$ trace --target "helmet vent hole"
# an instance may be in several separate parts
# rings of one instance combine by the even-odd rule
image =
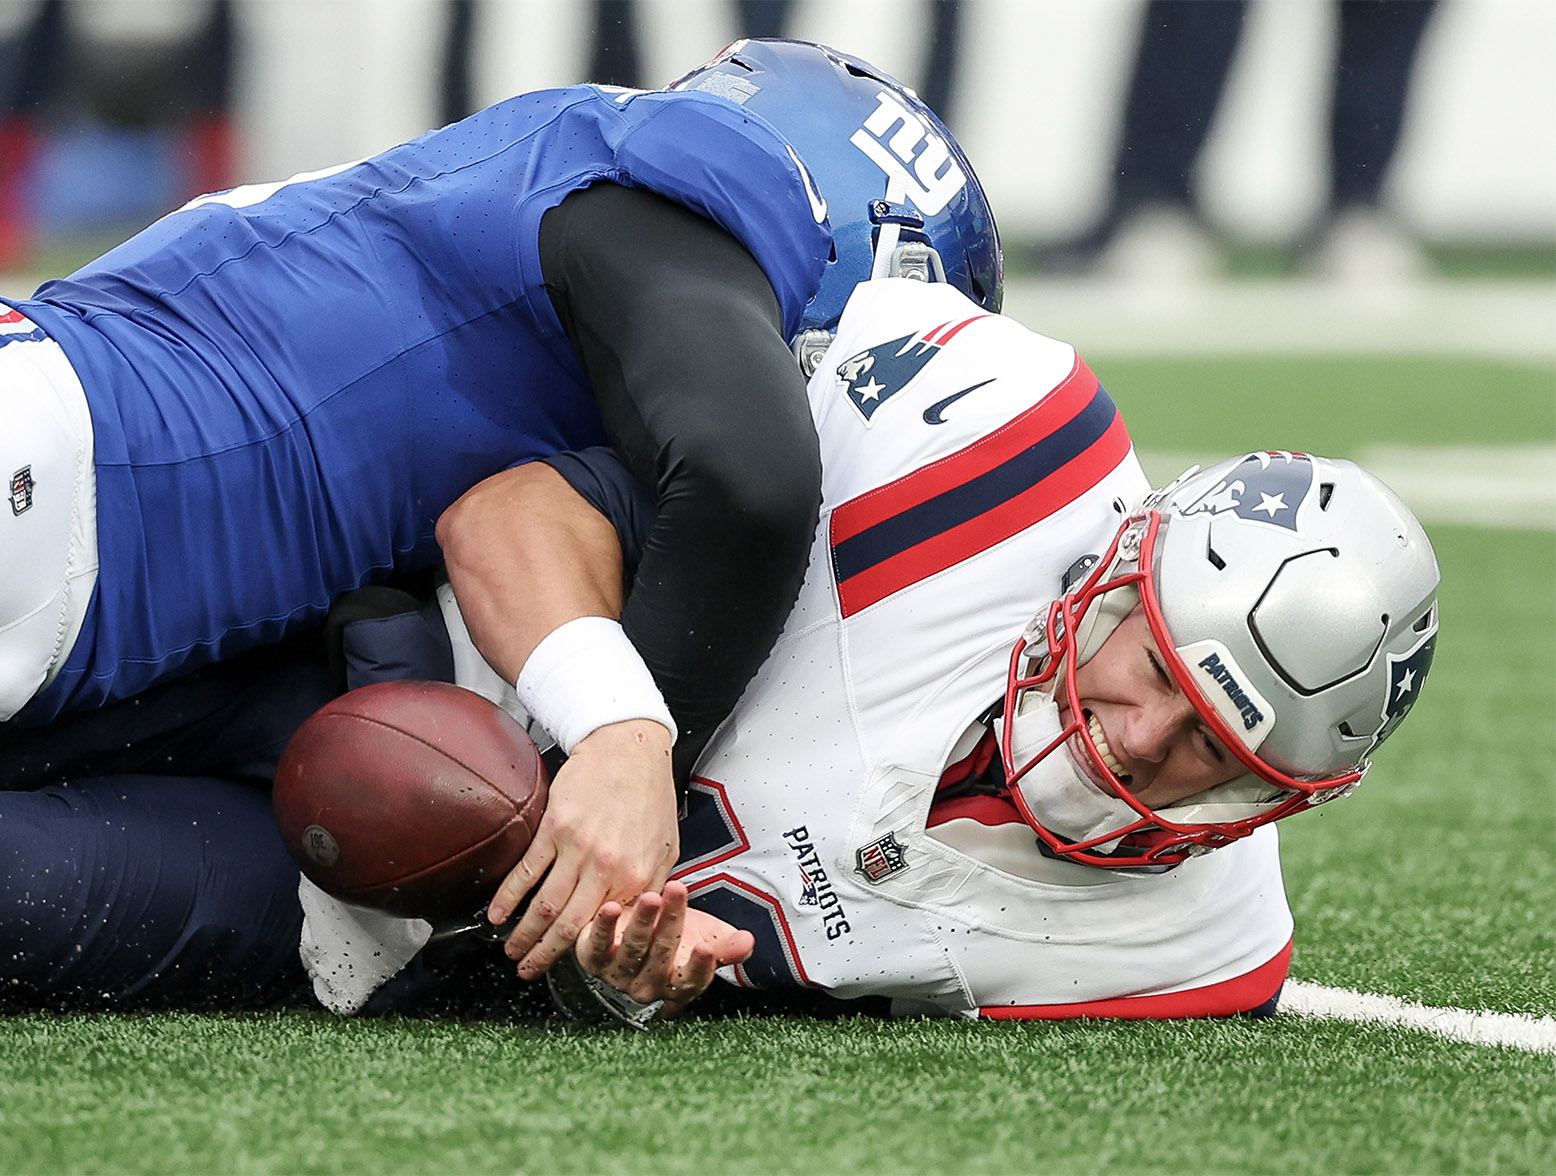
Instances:
[[[1335,488],[1334,483],[1321,483],[1319,490],[1319,497],[1318,502],[1320,510],[1327,510]]]
[[[1206,555],[1208,562],[1219,571],[1225,570],[1226,562],[1214,549],[1207,546]]]
[[[1434,625],[1436,611],[1435,606],[1426,611],[1412,626],[1412,631],[1418,633],[1425,632]]]

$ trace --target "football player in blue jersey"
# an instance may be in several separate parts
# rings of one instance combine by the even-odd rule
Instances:
[[[798,365],[836,320],[851,287],[875,273],[914,273],[951,283],[989,310],[999,308],[1002,265],[995,228],[977,178],[946,130],[910,91],[859,60],[805,42],[741,42],[662,92],[583,87],[521,96],[359,163],[199,198],[71,276],[0,306],[0,384],[8,393],[0,463],[11,480],[0,610],[0,716],[12,789],[100,771],[259,777],[273,743],[242,738],[256,678],[222,667],[317,627],[340,595],[446,563],[478,646],[540,716],[568,714],[558,733],[571,756],[514,886],[533,897],[515,940],[537,973],[568,947],[601,904],[662,885],[677,852],[675,787],[767,653],[800,586],[819,503],[820,464]],[[543,505],[510,476],[516,464],[608,441],[655,499],[653,528],[622,618],[560,616],[551,608],[556,570],[515,568],[509,540]],[[196,821],[202,805],[245,807],[215,786],[122,796],[124,806],[168,805]],[[265,705],[306,713],[324,688],[316,667],[288,665]],[[164,971],[186,967],[176,937],[145,949]],[[121,719],[152,754],[125,768]],[[70,987],[68,951],[52,981]],[[7,868],[32,875],[19,848]],[[118,811],[79,812],[89,825]]]

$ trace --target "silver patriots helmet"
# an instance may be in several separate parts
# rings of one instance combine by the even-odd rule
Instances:
[[[1131,513],[1085,581],[1036,618],[1013,651],[1002,720],[1002,751],[1013,800],[1046,844],[1059,856],[1099,866],[1169,865],[1246,836],[1258,827],[1352,791],[1367,771],[1373,751],[1396,729],[1419,695],[1436,646],[1439,571],[1429,540],[1412,513],[1384,483],[1352,463],[1297,453],[1264,452],[1190,471]],[[1098,752],[1082,708],[1074,673],[1136,607],[1142,609],[1165,665],[1205,725],[1246,769],[1239,777],[1156,811],[1136,800]],[[1119,826],[1076,843],[1047,828],[1020,783],[1036,764],[1068,743],[1079,751],[1129,810]],[[1065,690],[1070,719],[1056,738],[1021,739],[1022,714],[1030,700],[1058,697]]]

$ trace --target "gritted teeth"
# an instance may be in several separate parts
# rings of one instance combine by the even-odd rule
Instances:
[[[1128,783],[1130,776],[1124,770],[1109,746],[1101,724],[1093,714],[1087,712],[1088,729],[1093,745],[1106,767],[1123,782]]]

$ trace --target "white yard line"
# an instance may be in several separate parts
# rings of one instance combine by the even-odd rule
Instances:
[[[1556,1053],[1556,1018],[1464,1009],[1432,1007],[1391,997],[1295,981],[1286,983],[1280,1002],[1280,1011],[1301,1016],[1387,1025],[1417,1030],[1458,1042],[1508,1047],[1536,1053]]]

